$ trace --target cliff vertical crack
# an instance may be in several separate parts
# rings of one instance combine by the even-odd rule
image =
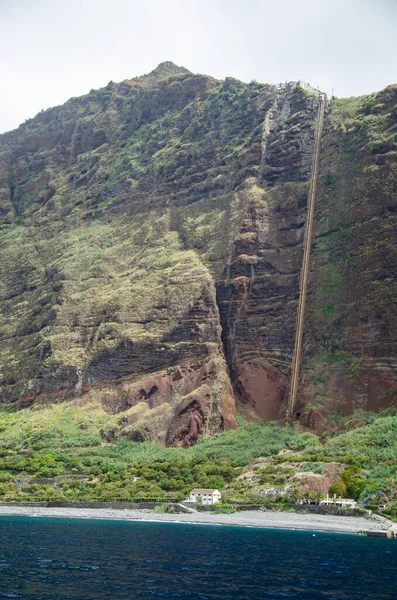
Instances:
[[[310,264],[310,257],[312,241],[312,236],[318,175],[319,158],[324,116],[324,102],[325,98],[322,94],[319,100],[319,104],[311,176],[308,198],[308,212],[307,221],[304,238],[303,257],[300,279],[300,285],[298,306],[296,324],[296,330],[294,348],[292,362],[292,370],[291,383],[288,407],[286,417],[287,422],[292,420],[299,384],[299,380],[304,324],[308,279]]]

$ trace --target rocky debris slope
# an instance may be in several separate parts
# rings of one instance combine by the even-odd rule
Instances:
[[[109,414],[120,413],[120,426],[102,430],[106,442],[120,435],[134,440],[152,439],[171,445],[194,443],[200,437],[236,426],[236,401],[251,418],[283,418],[289,380],[308,189],[318,95],[292,84],[278,88],[253,82],[248,85],[231,78],[220,82],[165,62],[148,75],[108,86],[43,112],[13,131],[0,136],[0,369],[1,401],[22,407],[38,399],[99,398]],[[397,87],[392,87],[355,103],[339,101],[328,107],[322,144],[320,175],[299,410],[303,424],[322,430],[333,413],[384,407],[392,402],[396,383],[395,236],[397,173],[396,113]]]

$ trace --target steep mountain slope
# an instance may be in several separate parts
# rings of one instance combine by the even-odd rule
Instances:
[[[109,86],[43,112],[14,131],[0,136],[0,270],[1,400],[22,407],[38,399],[79,398],[78,403],[99,402],[106,412],[121,416],[102,432],[107,441],[119,435],[135,440],[152,439],[169,445],[192,444],[201,436],[236,427],[236,400],[252,418],[283,418],[290,374],[306,208],[319,94],[292,84],[278,88],[257,83],[245,84],[230,78],[223,82],[189,72],[170,63],[163,63],[149,75]],[[396,379],[396,286],[395,233],[397,174],[396,112],[397,88],[392,86],[355,104],[340,101],[328,106],[322,146],[309,300],[306,320],[303,374],[298,407],[303,423],[323,430],[332,414],[388,406],[394,399]]]

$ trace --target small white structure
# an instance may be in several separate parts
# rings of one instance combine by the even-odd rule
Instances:
[[[189,498],[184,503],[196,503],[201,500],[202,505],[210,505],[217,502],[221,501],[221,493],[216,489],[212,489],[196,488],[191,491]]]
[[[326,500],[324,500],[320,501],[320,505],[331,506],[342,508],[355,508],[357,507],[357,503],[356,501],[352,499],[339,498],[329,499],[328,496]]]
[[[389,528],[387,537],[395,539],[397,539],[397,524],[396,524],[394,525],[393,525]]]

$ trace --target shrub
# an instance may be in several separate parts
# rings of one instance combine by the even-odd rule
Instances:
[[[329,489],[329,493],[332,497],[334,494],[338,497],[345,498],[346,496],[346,489],[347,491],[346,484],[342,480],[331,485]]]
[[[216,514],[230,514],[236,512],[236,511],[235,507],[231,504],[225,503],[224,504],[220,503],[214,503],[213,506],[213,512]]]
[[[302,471],[307,472],[311,471],[317,474],[321,474],[325,471],[324,470],[323,466],[318,462],[306,462],[302,467]]]

